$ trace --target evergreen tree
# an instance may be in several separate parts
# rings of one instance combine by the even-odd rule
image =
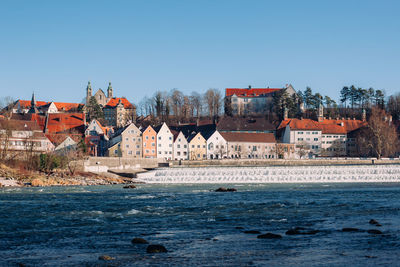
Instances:
[[[98,119],[104,119],[104,114],[102,109],[100,105],[98,104],[96,99],[92,96],[89,101],[88,105],[86,106],[87,118],[90,121],[94,119],[100,120]]]

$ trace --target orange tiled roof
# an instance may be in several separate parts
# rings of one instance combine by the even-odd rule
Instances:
[[[74,109],[78,109],[81,106],[83,106],[83,104],[75,103],[54,102],[55,105],[59,111],[69,111]],[[31,101],[29,100],[18,100],[17,103],[18,104],[22,107],[20,108],[29,109],[31,106]],[[50,104],[51,102],[40,101],[36,101],[37,108],[38,107],[45,106]]]
[[[105,107],[108,108],[113,108],[117,106],[120,100],[124,107],[124,108],[128,109],[132,109],[133,107],[133,105],[125,98],[111,98],[108,103],[107,103]]]
[[[282,121],[278,127],[278,130],[285,128],[288,124],[292,130],[320,130],[324,133],[341,134],[345,134],[349,132],[359,128],[367,124],[360,120],[339,120],[325,119],[320,122],[309,119],[287,119]]]
[[[66,134],[62,133],[60,134],[45,134],[45,135],[53,144],[57,146],[58,145],[65,141],[67,137],[69,137],[77,143],[79,143],[82,137],[81,135],[73,134]]]
[[[318,122],[310,119],[299,119],[293,118],[295,119],[291,119],[283,120],[279,126],[278,125],[278,129],[280,129],[285,127],[288,125],[293,130],[321,130],[321,127]]]
[[[85,113],[53,113],[48,115],[47,133],[57,133],[73,131],[82,132],[84,129],[84,119]],[[46,116],[42,116],[37,114],[32,114],[31,120],[35,120],[43,131],[45,131],[46,121]]]
[[[273,133],[242,133],[224,132],[219,133],[223,136],[226,141],[231,142],[246,142],[265,143],[275,143],[276,141],[275,137]]]

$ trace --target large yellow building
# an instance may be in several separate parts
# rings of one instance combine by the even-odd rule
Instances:
[[[188,137],[189,147],[189,160],[201,160],[206,159],[207,154],[206,147],[206,142],[205,138],[200,134],[202,133],[198,133],[196,134],[194,133]]]

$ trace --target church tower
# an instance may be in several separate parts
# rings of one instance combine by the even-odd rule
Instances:
[[[34,93],[33,92],[31,102],[31,106],[28,112],[28,113],[32,114],[36,114],[39,113],[39,112],[36,105],[37,105]]]
[[[86,90],[86,104],[88,104],[89,103],[90,99],[92,96],[92,89],[90,81],[88,81],[88,84]]]
[[[107,98],[109,99],[113,98],[113,89],[110,81],[109,84],[107,91]]]

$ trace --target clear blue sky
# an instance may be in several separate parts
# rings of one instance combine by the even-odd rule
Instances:
[[[106,89],[108,81],[112,82],[116,96],[127,96],[132,102],[137,103],[145,96],[152,96],[156,90],[169,90],[175,87],[187,94],[193,91],[204,92],[209,88],[244,87],[281,87],[290,82],[297,91],[309,86],[315,91],[337,98],[339,90],[346,84],[386,90],[387,95],[400,92],[400,1],[254,1],[213,0],[185,1],[99,1],[40,1],[2,0],[0,4],[0,96],[11,96],[17,99],[30,99],[33,90],[38,100],[76,102],[81,101],[85,94],[85,88],[88,80],[92,81],[94,89]]]

